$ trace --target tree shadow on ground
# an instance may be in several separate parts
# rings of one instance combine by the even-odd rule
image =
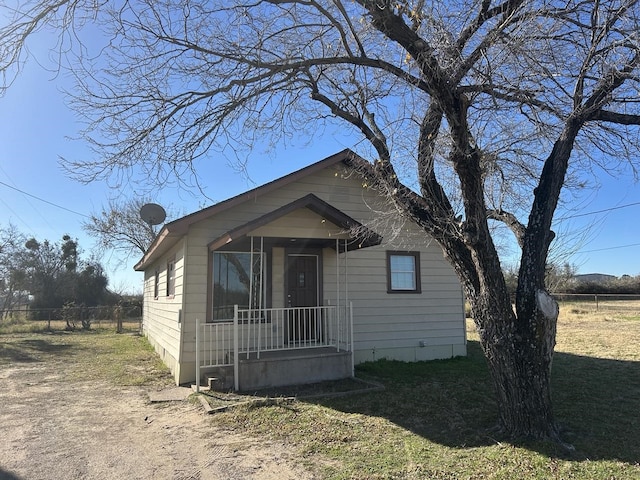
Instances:
[[[4,338],[0,345],[0,363],[31,363],[43,361],[43,356],[48,355],[55,355],[70,354],[73,345],[63,342],[56,336],[51,338],[32,338],[10,337]]]
[[[21,480],[22,477],[20,477],[13,473],[9,471],[5,470],[1,467],[0,468],[0,480]]]
[[[383,384],[387,388],[382,392],[341,398],[321,399],[312,402],[345,412],[384,418],[431,441],[453,448],[481,447],[509,441],[497,435],[495,427],[498,414],[488,370],[478,342],[470,341],[468,345],[468,356],[449,360],[413,363],[382,361],[362,365],[357,370],[357,376]],[[553,372],[553,393],[555,414],[563,432],[563,439],[575,447],[575,452],[570,452],[551,442],[508,442],[553,457],[559,457],[569,460],[600,459],[617,460],[632,464],[640,463],[640,445],[638,441],[640,401],[640,362],[622,361],[585,357],[563,353],[555,353]]]

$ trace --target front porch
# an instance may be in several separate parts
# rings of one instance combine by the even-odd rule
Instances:
[[[209,273],[206,322],[198,322],[196,328],[196,377],[198,389],[204,371],[215,372],[222,387],[245,390],[337,379],[353,376],[353,339],[352,314],[348,291],[349,277],[347,260],[349,252],[377,245],[381,242],[381,237],[352,218],[310,193],[299,199],[232,229],[209,243]]]
[[[218,389],[241,391],[338,379],[353,376],[353,323],[352,306],[332,306],[247,309],[241,309],[235,305],[233,322],[196,323],[196,390],[199,391],[203,376],[214,377],[213,385]]]

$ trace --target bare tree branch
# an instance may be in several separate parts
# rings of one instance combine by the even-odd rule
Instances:
[[[344,125],[367,143],[360,153],[370,162],[356,167],[399,211],[439,242],[463,284],[492,373],[500,407],[501,423],[510,434],[558,438],[550,406],[549,379],[556,320],[552,309],[546,309],[545,274],[553,234],[554,215],[568,187],[584,184],[584,170],[600,168],[612,171],[623,162],[637,169],[640,149],[638,87],[640,79],[640,4],[638,0],[559,1],[527,2],[520,0],[355,0],[274,0],[266,1],[220,0],[216,2],[133,0],[125,3],[33,0],[12,14],[10,23],[0,25],[0,68],[6,88],[26,57],[28,37],[46,25],[59,31],[58,58],[68,60],[78,88],[71,92],[74,108],[88,121],[81,136],[95,150],[95,159],[65,160],[64,165],[78,177],[161,185],[171,182],[197,182],[196,160],[211,161],[225,151],[250,153],[258,141],[276,146],[293,138],[311,137],[320,126]],[[492,220],[503,222],[515,233],[521,252],[515,312],[506,287]],[[82,25],[93,19],[109,40],[96,59],[84,56],[81,43],[73,48],[65,34],[81,41]]]
[[[92,213],[87,221],[83,222],[83,228],[88,234],[96,239],[99,247],[104,250],[111,250],[120,254],[119,261],[124,262],[134,255],[141,255],[145,253],[155,238],[157,233],[154,227],[145,221],[140,214],[140,209],[144,205],[152,201],[148,198],[136,198],[130,200],[120,201],[112,200],[98,213]]]
[[[636,114],[627,114],[602,110],[597,110],[588,120],[601,121],[608,122],[621,125],[640,125],[640,115]]]
[[[513,233],[520,247],[522,247],[524,243],[524,239],[526,228],[517,218],[514,214],[500,210],[488,210],[487,213],[488,218],[504,223]]]

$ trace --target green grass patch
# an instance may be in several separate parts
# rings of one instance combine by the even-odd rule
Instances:
[[[405,363],[382,360],[357,366],[358,377],[384,384],[385,391],[332,398],[326,398],[235,409],[215,416],[212,421],[227,428],[288,443],[298,450],[302,462],[326,479],[633,479],[640,478],[639,412],[640,408],[640,359],[638,355],[639,322],[608,313],[600,317],[567,311],[559,323],[558,347],[553,370],[553,389],[555,412],[566,440],[577,448],[573,454],[551,443],[537,442],[514,444],[496,436],[497,409],[485,361],[471,325],[468,356],[444,361]]]

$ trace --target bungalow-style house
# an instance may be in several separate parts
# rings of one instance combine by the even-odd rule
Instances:
[[[408,361],[448,358],[467,354],[462,289],[452,267],[445,261],[441,248],[412,222],[401,218],[389,203],[367,184],[356,167],[366,161],[348,149],[279,179],[164,225],[135,269],[144,272],[143,332],[172,372],[177,384],[198,381],[208,375],[215,377],[219,387],[243,390],[352,377],[354,364],[386,358]]]

